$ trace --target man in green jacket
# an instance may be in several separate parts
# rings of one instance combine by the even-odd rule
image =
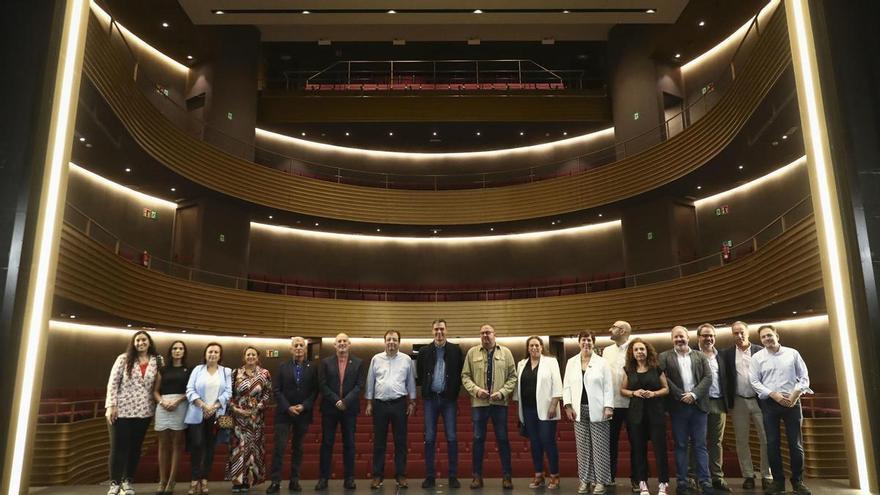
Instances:
[[[470,487],[474,489],[483,487],[482,469],[488,420],[492,420],[502,467],[504,489],[512,489],[511,447],[508,437],[508,403],[516,388],[516,366],[511,350],[496,343],[494,326],[485,323],[480,329],[481,346],[472,347],[467,353],[462,371],[462,384],[471,397],[473,426],[473,480]]]

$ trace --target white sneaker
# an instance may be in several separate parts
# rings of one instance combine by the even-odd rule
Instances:
[[[640,483],[639,481],[639,494],[642,495],[650,495],[647,484],[645,481],[641,481]]]
[[[579,485],[578,490],[578,494],[589,494],[590,492],[589,484],[581,482]]]
[[[668,483],[662,482],[660,483],[659,484],[659,488],[658,495],[666,495],[668,486]]]
[[[132,485],[130,480],[124,480],[121,486],[121,490],[119,491],[120,495],[137,495]]]
[[[120,485],[115,481],[111,481],[107,494],[108,495],[119,495],[120,493]]]
[[[594,488],[592,493],[595,495],[599,495],[604,494],[607,492],[606,488],[603,484],[599,483],[597,483]]]

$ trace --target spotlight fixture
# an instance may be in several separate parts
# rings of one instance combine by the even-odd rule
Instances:
[[[524,136],[524,132],[522,131],[520,131],[519,134],[520,136]]]
[[[680,53],[676,53],[674,56],[675,59],[679,59],[681,58],[681,54]]]
[[[700,20],[698,24],[699,27],[704,27],[706,23],[705,22],[704,20]]]
[[[131,325],[130,323],[126,325],[127,328],[131,328],[132,327],[132,323]]]
[[[389,131],[388,135],[391,136],[395,135],[394,134],[393,132]]]
[[[175,187],[171,187],[170,190],[172,192],[176,192],[176,188]]]
[[[697,190],[701,190],[702,188],[699,184],[696,188]]]
[[[163,23],[161,24],[163,28],[167,28],[170,27],[169,23],[165,22],[161,22]]]
[[[307,134],[304,132],[302,132],[301,135],[303,137],[305,137]]]
[[[433,136],[437,136],[437,132],[435,131],[433,132],[432,133]]]
[[[599,212],[598,217],[603,217],[603,215],[604,214],[600,213]]]
[[[381,228],[376,228],[376,232],[381,232]]]
[[[783,135],[782,138],[783,140],[787,140],[788,139],[788,135]]]
[[[187,330],[183,329],[185,330],[181,330],[181,333],[187,333]]]
[[[311,13],[309,10],[304,10],[303,9],[302,14],[307,15]]]
[[[268,217],[269,219],[273,219],[273,215],[269,215]]]
[[[568,10],[563,10],[562,12],[563,14],[567,14],[571,12]]]
[[[244,338],[246,338],[249,336],[246,334],[242,334],[243,339]]]
[[[217,10],[213,13],[215,13],[215,15],[222,15],[226,13],[222,10]]]
[[[744,166],[743,165],[739,165],[738,168],[739,170],[743,170],[744,168]]]
[[[388,14],[396,14],[396,11],[392,9],[387,11]]]
[[[314,226],[315,224],[315,226],[319,226],[319,222],[315,222]]]
[[[76,319],[78,317],[74,314],[72,314],[68,316],[70,317],[68,318],[72,319]]]
[[[489,230],[494,232],[494,227],[490,227],[490,229]]]
[[[80,137],[79,140],[81,142],[85,142],[86,140],[86,138],[84,137]]]
[[[563,131],[563,136],[567,136],[568,135],[567,131]]]
[[[345,134],[345,136],[350,136],[350,132],[346,131]]]
[[[652,8],[645,10],[645,13],[650,14],[655,14],[656,12],[656,10]]]
[[[439,231],[437,229],[433,229],[432,232],[434,234],[438,234]]]
[[[796,311],[792,311],[793,316],[794,315],[797,315],[798,312]]]
[[[481,132],[479,131],[477,131],[476,134],[476,136],[481,136]]]
[[[482,14],[483,12],[483,11],[479,9],[476,9],[472,12],[475,14]]]
[[[125,168],[125,172],[128,173],[132,172],[131,171],[131,168]]]
[[[193,60],[193,56],[192,55],[188,55],[186,56],[187,60]]]

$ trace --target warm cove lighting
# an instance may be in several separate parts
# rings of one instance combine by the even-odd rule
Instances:
[[[428,159],[472,159],[484,157],[504,157],[532,153],[541,153],[598,140],[613,138],[614,134],[614,127],[582,135],[547,143],[513,148],[472,152],[430,153],[402,152],[379,150],[372,150],[334,145],[305,140],[258,128],[255,129],[256,135],[262,138],[272,140],[280,143],[289,144],[315,151],[343,154],[354,156],[364,156],[374,158],[393,158],[413,160]]]
[[[694,205],[698,208],[705,204],[717,202],[729,196],[745,192],[758,187],[769,181],[776,180],[793,172],[803,167],[806,163],[806,156],[802,156],[796,160],[769,173],[740,186],[694,201]]]
[[[748,18],[750,19],[732,34],[710,49],[681,66],[681,70],[686,73],[704,63],[714,59],[728,50],[733,48],[741,42],[753,21],[753,18]],[[762,29],[770,15],[773,13],[779,4],[779,0],[772,0],[764,6],[758,15],[758,29]]]
[[[402,237],[324,232],[252,222],[250,225],[252,229],[264,230],[268,232],[321,240],[340,241],[385,243],[393,242],[411,244],[452,244],[485,243],[508,241],[530,241],[541,240],[559,236],[568,236],[619,229],[621,225],[621,220],[586,225],[570,228],[545,231],[523,233],[464,237]]]
[[[42,184],[43,196],[42,203],[36,212],[37,216],[35,241],[30,279],[31,283],[27,290],[21,348],[24,352],[23,362],[19,361],[18,403],[12,413],[14,424],[12,434],[14,441],[9,464],[8,481],[8,495],[18,495],[22,490],[25,456],[29,454],[27,447],[38,363],[51,297],[49,282],[52,278],[53,261],[57,247],[57,227],[61,206],[62,185],[64,181],[74,118],[79,75],[81,70],[82,51],[87,11],[85,0],[72,0],[66,4],[57,71],[55,75],[52,114],[50,119],[49,138],[45,167],[46,177]]]
[[[173,202],[139,192],[107,179],[71,162],[69,168],[71,172],[84,177],[92,181],[105,188],[111,189],[117,192],[125,194],[142,203],[148,203],[152,205],[157,205],[172,209],[177,209],[177,204]]]
[[[876,490],[876,481],[869,472],[868,454],[871,438],[864,434],[862,411],[861,394],[868,391],[859,386],[856,374],[856,360],[854,349],[857,339],[853,334],[855,321],[850,304],[852,300],[851,287],[844,280],[850,275],[843,240],[843,223],[835,198],[835,179],[826,126],[825,114],[812,29],[812,14],[807,0],[791,0],[786,4],[791,15],[788,23],[793,55],[793,62],[808,156],[814,190],[814,203],[818,203],[817,220],[817,232],[820,243],[824,244],[823,271],[826,287],[826,298],[830,299],[829,311],[833,316],[842,364],[848,408],[858,485],[863,494]]]
[[[136,45],[141,49],[149,53],[161,61],[161,62],[177,71],[185,74],[189,71],[188,67],[180,63],[148,44],[119,23],[114,21],[114,25],[118,28],[128,42]],[[90,5],[92,11],[105,25],[109,26],[111,22],[111,16],[96,3],[93,0]]]

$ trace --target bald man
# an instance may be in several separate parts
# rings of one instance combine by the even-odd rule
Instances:
[[[312,419],[312,412],[318,389],[318,377],[317,366],[313,366],[307,358],[307,341],[301,337],[292,337],[290,345],[291,359],[283,363],[273,381],[273,388],[277,406],[274,433],[274,451],[270,476],[271,481],[266,493],[277,493],[280,489],[281,474],[284,452],[291,429],[293,433],[291,443],[291,471],[288,489],[292,491],[301,491],[299,480],[299,472],[303,457],[303,442]]]
[[[319,368],[319,387],[322,397],[321,409],[322,417],[322,438],[320,454],[319,480],[314,489],[319,491],[327,489],[332,467],[332,456],[337,426],[341,425],[343,444],[344,488],[349,490],[357,488],[354,480],[355,442],[356,421],[359,410],[359,400],[364,379],[364,367],[361,359],[350,354],[351,343],[347,334],[341,333],[335,337],[334,345],[335,353],[321,361]]]

